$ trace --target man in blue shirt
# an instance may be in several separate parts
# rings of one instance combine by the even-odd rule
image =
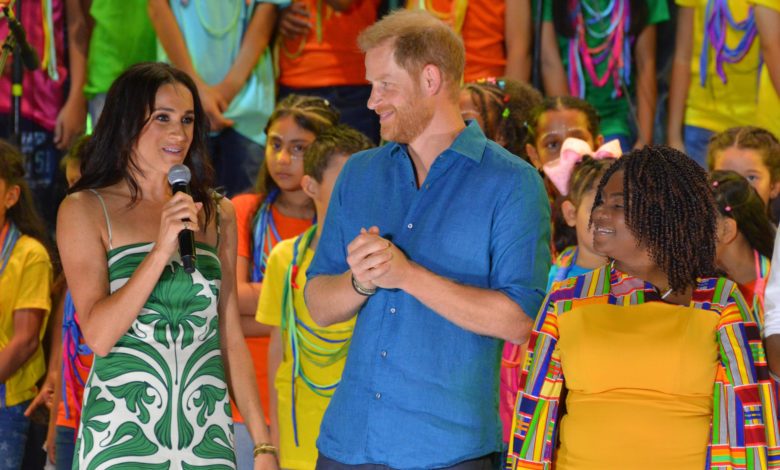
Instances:
[[[318,468],[455,468],[464,469],[489,468],[494,455],[502,450],[502,434],[498,411],[499,368],[503,341],[525,342],[543,298],[550,258],[550,209],[540,176],[532,167],[485,137],[475,121],[464,125],[457,102],[464,63],[463,43],[448,26],[423,10],[398,10],[364,31],[358,42],[366,54],[366,72],[373,89],[368,104],[380,117],[382,138],[391,142],[380,148],[356,154],[346,164],[335,187],[319,245],[308,273],[305,296],[312,318],[324,326],[358,316],[342,379],[326,412],[320,430]]]

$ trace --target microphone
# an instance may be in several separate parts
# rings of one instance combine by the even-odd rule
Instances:
[[[195,252],[194,235],[192,230],[187,229],[183,229],[178,233],[179,249],[179,253],[183,264],[184,272],[189,273],[194,272]],[[188,167],[182,164],[177,164],[170,169],[168,175],[168,181],[172,188],[173,194],[182,191],[189,195],[191,194],[189,185],[191,177],[191,173]],[[186,222],[190,219],[184,219]]]
[[[38,54],[34,47],[31,46],[27,40],[25,31],[22,25],[13,15],[9,8],[7,6],[2,8],[8,20],[9,27],[15,39],[20,51],[20,57],[24,65],[28,70],[33,71],[39,68],[40,63]]]

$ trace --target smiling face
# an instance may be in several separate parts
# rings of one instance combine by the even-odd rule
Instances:
[[[132,158],[134,162],[143,173],[147,175],[157,173],[167,174],[171,167],[184,161],[193,139],[194,121],[195,116],[193,98],[188,88],[178,83],[161,85],[156,93],[154,106],[132,149]]]
[[[372,91],[368,103],[368,108],[375,111],[380,117],[381,136],[384,140],[407,144],[411,143],[422,134],[433,118],[433,106],[427,96],[423,93],[418,79],[413,77],[395,61],[392,42],[387,42],[366,52],[365,62],[367,80],[372,84]]]
[[[764,164],[763,157],[760,152],[754,149],[744,149],[733,146],[725,149],[715,155],[713,170],[728,170],[736,172],[745,178],[755,188],[765,205],[780,192],[780,182],[772,182],[769,168]]]
[[[303,175],[303,156],[305,149],[315,140],[316,135],[312,132],[303,128],[297,124],[293,116],[288,114],[274,120],[267,130],[268,142],[266,148],[266,165],[272,178],[282,191],[294,191],[300,189],[301,179]]]
[[[595,252],[613,259],[618,263],[624,264],[649,266],[653,264],[650,257],[648,248],[639,246],[637,239],[625,222],[625,212],[623,188],[624,170],[617,170],[609,179],[603,189],[601,195],[602,203],[593,209],[592,213],[593,227],[593,247]]]

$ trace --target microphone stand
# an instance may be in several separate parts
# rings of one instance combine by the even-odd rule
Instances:
[[[2,52],[0,55],[0,76],[3,75],[7,63],[8,55],[13,52],[15,59],[12,65],[11,108],[10,106],[12,119],[10,130],[9,140],[19,148],[21,148],[21,132],[20,128],[21,116],[21,105],[23,70],[23,66],[20,47],[10,28],[8,34],[2,44]],[[1,8],[6,16],[10,18],[10,11],[8,6]],[[18,4],[16,18],[20,19],[21,8]]]

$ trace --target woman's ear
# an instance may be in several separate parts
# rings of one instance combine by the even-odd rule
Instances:
[[[577,209],[573,203],[569,200],[564,200],[561,204],[561,212],[567,225],[571,227],[576,227]]]
[[[18,185],[14,185],[9,187],[6,193],[4,200],[0,201],[6,209],[9,209],[15,205],[18,201],[20,197],[21,193],[21,187]]]
[[[311,199],[316,200],[319,194],[319,184],[314,178],[309,175],[303,175],[301,182],[301,187],[305,194],[311,198]]]

